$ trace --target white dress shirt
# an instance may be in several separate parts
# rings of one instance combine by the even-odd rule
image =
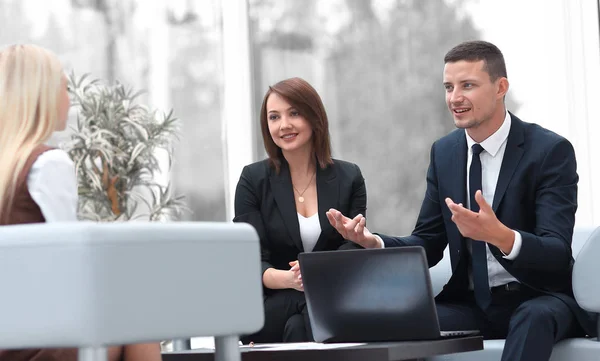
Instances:
[[[32,198],[41,210],[46,222],[54,222],[77,221],[77,211],[78,193],[76,176],[74,164],[66,152],[59,149],[52,149],[41,154],[33,164],[29,172],[27,180],[27,184],[29,192]]]
[[[321,228],[319,219],[318,212],[313,215],[309,217],[305,217],[298,212],[298,217],[300,233],[301,239],[303,246],[305,252],[311,252],[316,244],[321,233]]]
[[[488,204],[492,204],[509,134],[511,125],[511,115],[507,112],[503,123],[499,129],[489,137],[479,144],[483,147],[484,151],[481,152],[480,157],[482,168],[482,191],[484,199]],[[486,249],[488,269],[488,276],[490,288],[501,285],[517,280],[508,273],[496,259],[491,252],[488,245]],[[476,143],[465,131],[468,149],[466,185],[467,189],[467,195],[470,195],[469,180],[470,167],[472,159],[472,145]],[[509,260],[514,260],[518,255],[520,251],[522,242],[522,238],[519,232],[513,230],[515,237],[514,244],[510,254],[503,256]],[[466,198],[466,207],[470,209],[470,197]],[[470,253],[471,251],[471,242],[466,242]],[[471,273],[469,282],[472,290],[473,287]]]
[[[511,125],[511,119],[510,115],[507,111],[503,123],[499,129],[489,137],[479,144],[485,149],[480,154],[480,158],[482,166],[482,190],[483,196],[488,204],[492,204],[509,134]],[[491,252],[488,245],[486,248],[489,286],[493,287],[505,284],[510,282],[517,281],[496,259]],[[469,175],[472,158],[472,145],[476,143],[465,131],[468,149],[466,184],[467,194],[470,195],[469,182]],[[519,232],[513,230],[515,238],[511,253],[503,257],[509,260],[514,260],[518,255],[520,251],[522,242],[522,237]],[[472,274],[469,271],[469,288],[473,289]],[[380,244],[381,248],[385,247],[383,240],[377,235],[375,235]],[[466,198],[466,208],[470,208],[470,197]],[[469,253],[472,249],[471,242],[467,242]]]

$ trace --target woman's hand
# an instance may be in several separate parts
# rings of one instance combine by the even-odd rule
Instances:
[[[273,289],[295,289],[302,292],[304,291],[300,268],[298,261],[288,262],[291,268],[288,270],[283,270],[272,268],[268,268],[263,274],[263,285],[268,288]]]
[[[290,268],[291,267],[289,271],[287,271],[289,274],[289,288],[292,288],[302,292],[304,291],[303,286],[302,278],[300,270],[299,262],[297,261],[291,261],[293,262],[289,262]]]

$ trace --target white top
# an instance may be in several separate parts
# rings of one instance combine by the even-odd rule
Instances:
[[[482,169],[482,190],[484,199],[488,204],[492,204],[501,167],[511,126],[511,115],[507,112],[503,123],[499,129],[489,137],[479,144],[483,147],[484,151],[480,152],[480,157]],[[486,247],[489,285],[493,287],[505,284],[517,280],[509,274],[496,259],[491,252],[489,246]],[[477,143],[465,132],[468,147],[467,170],[466,183],[468,196],[470,194],[469,183],[469,177],[470,167],[473,155],[471,146]],[[504,256],[505,259],[514,260],[520,252],[522,241],[522,237],[519,232],[513,230],[515,237],[514,245],[510,254]],[[466,198],[466,207],[470,209],[470,197]],[[471,245],[469,241],[468,246],[469,251],[471,252]],[[470,274],[470,284],[472,289],[472,278]]]
[[[298,217],[300,233],[301,238],[303,246],[305,252],[311,252],[316,244],[321,233],[321,228],[318,215],[318,212],[313,215],[309,217],[305,217],[298,213]]]
[[[74,164],[66,152],[59,149],[52,149],[41,154],[33,164],[28,175],[27,184],[31,197],[40,208],[44,217],[47,222],[54,222],[77,221],[77,211],[78,193],[76,176]]]

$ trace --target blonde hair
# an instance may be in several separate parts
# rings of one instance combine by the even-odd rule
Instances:
[[[57,56],[48,50],[34,45],[14,45],[0,50],[0,220],[7,216],[7,212],[12,205],[19,176],[23,169],[28,158],[34,149],[48,140],[57,127],[58,123],[58,100],[63,74],[63,68]]]

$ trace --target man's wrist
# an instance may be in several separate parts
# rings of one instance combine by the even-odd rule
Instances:
[[[372,243],[372,247],[369,248],[385,248],[385,243],[384,243],[382,238],[379,236],[375,234],[373,234],[374,240]]]
[[[497,237],[492,244],[497,247],[506,255],[510,254],[513,248],[515,240],[515,235],[514,231],[507,227],[502,224],[501,223],[501,227]]]

